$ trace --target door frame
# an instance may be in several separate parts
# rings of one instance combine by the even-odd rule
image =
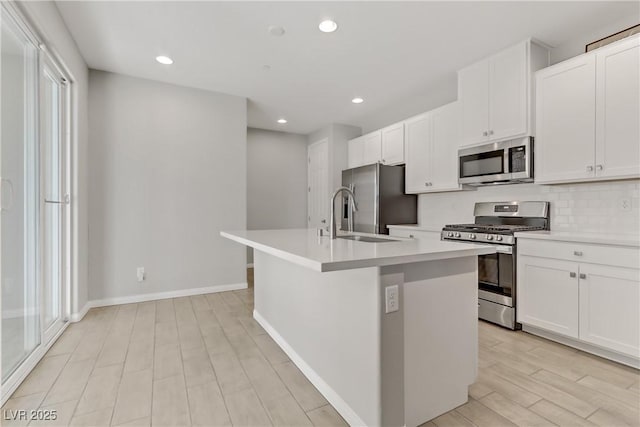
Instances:
[[[71,151],[70,110],[71,101],[70,78],[56,59],[45,49],[40,49],[39,62],[39,79],[44,78],[45,66],[55,73],[60,85],[60,121],[61,127],[59,131],[60,145],[60,161],[62,170],[61,177],[63,190],[61,212],[62,212],[61,229],[62,255],[60,295],[59,307],[60,315],[58,320],[48,328],[44,321],[45,309],[44,287],[46,283],[44,263],[45,257],[45,233],[46,229],[45,216],[46,205],[45,200],[47,196],[44,192],[45,186],[45,148],[42,137],[43,131],[39,132],[39,151],[40,194],[39,243],[40,269],[39,276],[41,336],[41,342],[46,345],[54,338],[62,327],[69,321],[70,313],[71,267],[71,206],[70,202],[71,186],[71,170],[70,155]],[[41,83],[39,95],[39,111],[43,111],[43,86]],[[40,130],[44,126],[43,119],[43,114],[40,114]]]

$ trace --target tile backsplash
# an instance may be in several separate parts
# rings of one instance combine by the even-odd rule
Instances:
[[[640,180],[626,180],[602,182],[553,185],[519,184],[479,187],[475,190],[443,193],[424,194],[419,196],[418,215],[420,225],[440,227],[445,224],[473,222],[473,208],[476,201],[518,201],[537,200],[550,201],[551,229],[555,231],[604,232],[618,234],[625,233],[640,234]],[[630,204],[627,209],[623,204]]]

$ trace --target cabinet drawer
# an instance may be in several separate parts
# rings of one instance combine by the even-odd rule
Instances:
[[[404,229],[390,228],[390,236],[402,237],[409,238],[415,238],[435,240],[440,240],[440,232],[436,232],[421,230],[412,230]]]
[[[523,255],[559,259],[572,261],[638,269],[640,266],[640,248],[635,248],[568,242],[564,242],[537,240],[520,238],[518,241],[518,254]]]

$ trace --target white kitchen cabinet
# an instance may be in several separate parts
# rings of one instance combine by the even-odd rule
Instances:
[[[405,189],[406,193],[421,193],[462,190],[462,188],[458,183],[458,163],[457,156],[459,132],[459,104],[455,102],[412,118],[405,121],[405,146],[406,152]]]
[[[364,151],[364,138],[365,137],[361,136],[348,141],[347,146],[347,157],[348,155],[347,164],[348,168],[352,168],[357,167],[364,165],[363,161]]]
[[[556,183],[633,178],[640,177],[640,77],[640,34],[560,63],[536,73],[536,136],[535,159],[537,183]]]
[[[518,322],[538,327],[574,338],[579,338],[578,320],[578,267],[576,263],[551,259],[526,256],[519,256],[518,261]]]
[[[472,145],[484,142],[509,139],[534,134],[532,107],[532,73],[549,65],[548,50],[530,40],[526,40],[461,70],[458,73],[458,98],[461,104],[461,146]]]
[[[381,160],[381,131],[377,131],[370,133],[363,136],[363,164],[366,165],[376,163]]]
[[[612,355],[599,353],[600,349],[632,358],[636,364],[640,363],[640,277],[639,259],[640,251],[637,247],[626,247],[568,242],[544,241],[519,237],[518,244],[519,254],[517,262],[517,292],[518,298],[517,319],[525,329],[529,326],[574,340],[566,343],[607,357]]]
[[[404,123],[400,122],[387,127],[381,130],[381,163],[388,165],[395,165],[405,163],[405,148],[404,127]]]
[[[640,35],[632,39],[624,40],[596,51],[596,138],[595,171],[597,177],[612,178],[628,178],[640,176]]]
[[[377,163],[381,161],[381,138],[382,132],[379,130],[361,136],[348,141],[348,148],[347,153],[348,157],[347,162],[348,168],[352,168]]]
[[[627,268],[614,267],[591,264],[580,264],[579,272],[580,282],[579,308],[580,316],[580,339],[587,342],[637,357],[640,349],[640,311],[638,307],[640,300],[640,271]]]

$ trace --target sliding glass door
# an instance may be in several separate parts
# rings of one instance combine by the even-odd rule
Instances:
[[[38,49],[38,42],[8,1],[0,4],[1,15],[0,102],[0,256],[2,343],[1,347],[2,397],[3,401],[35,365],[53,339],[61,332],[67,318],[70,263],[69,156],[70,127],[68,110],[70,97],[68,80],[63,71],[44,49]]]
[[[38,147],[37,140],[38,70],[37,49],[22,30],[16,21],[3,10],[2,16],[0,76],[1,123],[0,170],[0,248],[2,291],[2,375],[3,382],[25,361],[41,342],[38,267],[39,187]]]
[[[45,343],[55,336],[62,326],[66,315],[63,304],[65,300],[66,282],[68,276],[67,253],[68,244],[67,240],[68,232],[67,222],[69,198],[67,191],[67,139],[66,131],[68,127],[66,110],[68,97],[66,79],[49,57],[42,57],[40,113],[41,127],[41,174],[42,264],[42,320]]]

